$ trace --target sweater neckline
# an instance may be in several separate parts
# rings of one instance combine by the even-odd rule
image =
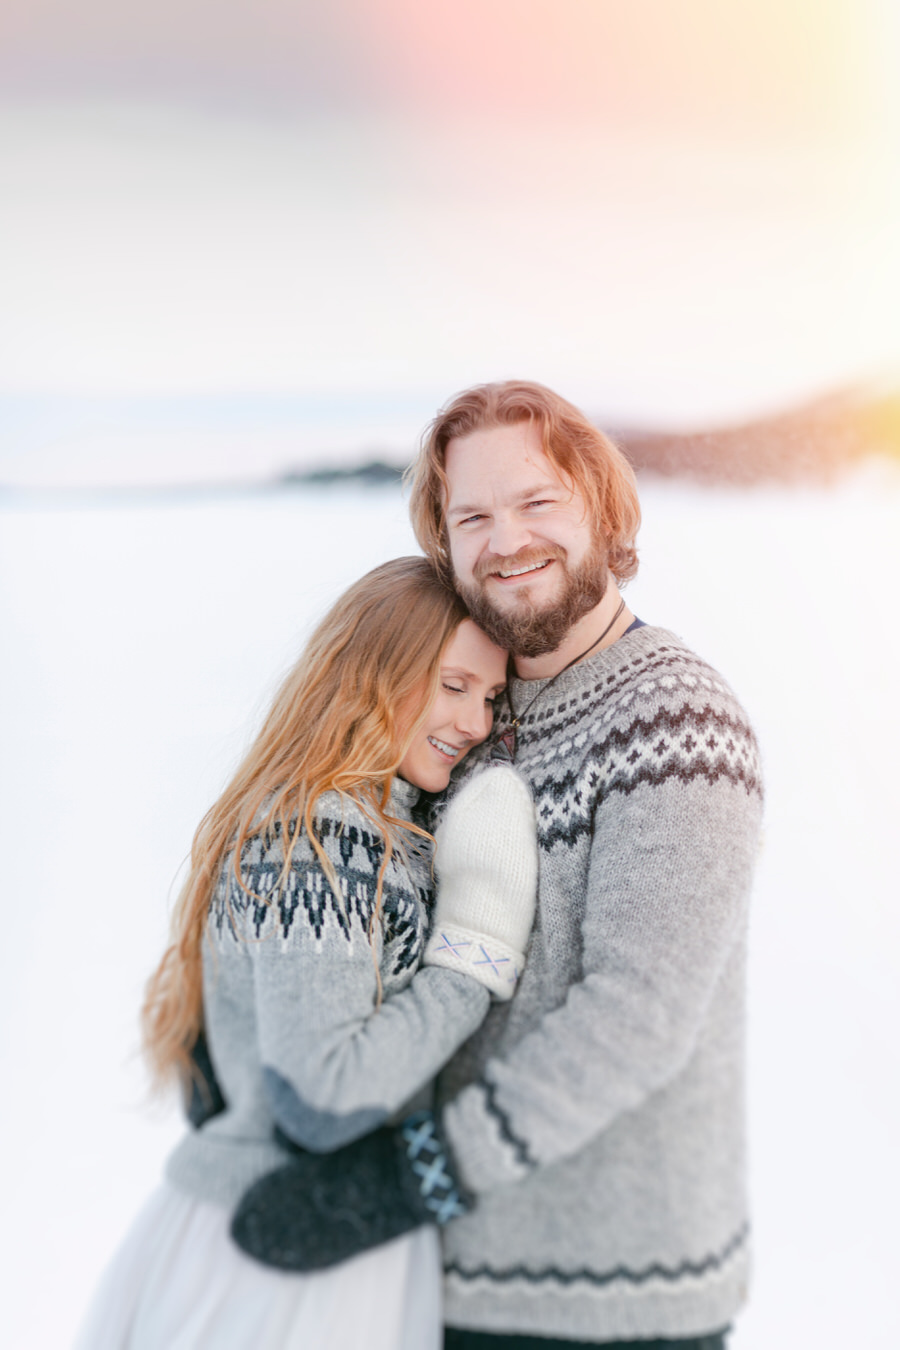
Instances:
[[[678,636],[669,630],[644,623],[641,627],[628,629],[616,642],[557,675],[531,680],[514,677],[511,683],[515,702],[533,700],[538,703],[538,710],[542,710],[540,695],[552,682],[554,696],[562,697],[566,692],[578,691],[593,683],[602,675],[610,675],[624,669],[639,656],[646,656],[657,650],[661,641],[666,640],[683,649],[684,644]]]
[[[419,788],[403,779],[398,775],[394,775],[389,796],[390,804],[393,812],[398,815],[408,815],[418,803],[420,792]]]

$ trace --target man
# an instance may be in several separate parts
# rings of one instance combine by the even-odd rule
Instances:
[[[757,747],[744,712],[723,680],[670,632],[640,623],[624,604],[617,585],[635,575],[639,510],[632,471],[616,448],[572,405],[538,384],[509,382],[475,388],[458,396],[435,418],[412,474],[412,518],[421,545],[460,592],[477,622],[515,657],[515,673],[496,730],[493,754],[512,757],[535,796],[540,857],[538,912],[525,969],[513,1001],[499,1003],[438,1081],[437,1139],[443,1140],[445,1171],[470,1198],[470,1211],[444,1227],[447,1350],[633,1344],[714,1350],[746,1295],[748,1228],[744,1180],[743,1031],[746,906],[758,838],[762,795]]]
[[[584,1343],[706,1336],[726,1326],[742,1302],[748,1273],[743,1141],[744,915],[759,831],[761,789],[757,748],[745,715],[722,680],[670,633],[640,624],[622,603],[617,583],[633,576],[639,511],[633,477],[621,454],[574,407],[541,386],[511,381],[462,393],[436,418],[413,474],[412,515],[421,545],[453,578],[477,622],[516,658],[509,705],[496,730],[517,740],[515,761],[536,797],[541,862],[538,916],[526,967],[513,1003],[499,1005],[441,1078],[442,1124],[457,1172],[477,1201],[470,1214],[445,1228],[445,1315],[449,1326],[502,1334],[520,1332]],[[447,1346],[495,1344],[450,1331]]]

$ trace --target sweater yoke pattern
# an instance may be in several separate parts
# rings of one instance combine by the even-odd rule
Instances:
[[[330,934],[351,943],[361,934],[367,942],[375,907],[378,875],[386,851],[381,836],[373,830],[322,815],[313,820],[317,837],[333,862],[341,897],[337,896],[304,832],[296,842],[288,872],[283,876],[284,850],[281,823],[276,821],[266,833],[249,838],[241,852],[241,885],[228,858],[210,903],[210,927],[220,943],[227,938],[236,943],[274,939],[287,944],[295,935],[295,924],[304,924],[314,935],[317,950]],[[382,889],[380,931],[385,951],[390,947],[390,975],[414,970],[421,960],[425,933],[421,915],[431,908],[431,890],[423,884],[411,888],[409,876],[399,874],[396,852],[386,867]]]
[[[762,796],[762,778],[755,736],[745,714],[720,676],[692,653],[663,644],[648,656],[638,655],[624,668],[596,681],[572,697],[522,718],[522,761],[527,766],[537,801],[538,836],[542,850],[561,843],[572,847],[593,828],[594,813],[614,793],[626,797],[642,786],[658,787],[668,781],[716,783],[723,780],[744,789],[748,796]],[[498,726],[501,734],[511,723],[508,709]]]

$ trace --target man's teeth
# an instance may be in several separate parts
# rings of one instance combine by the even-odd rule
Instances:
[[[499,575],[504,578],[507,578],[524,574],[536,570],[540,570],[547,566],[551,560],[549,559],[542,562],[525,566],[519,568],[506,571],[500,571]]]
[[[458,748],[438,740],[431,736],[426,737],[429,742],[445,754],[451,757],[455,758],[458,753]]]

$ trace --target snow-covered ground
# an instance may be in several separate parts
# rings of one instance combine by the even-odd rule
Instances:
[[[63,1350],[102,1266],[158,1172],[181,1127],[176,1113],[145,1110],[135,1028],[142,983],[161,951],[172,884],[191,836],[313,618],[350,581],[378,560],[415,549],[400,494],[389,489],[291,492],[111,505],[0,505],[3,749],[0,795],[7,937],[0,948],[4,1166],[2,1241],[3,1343],[11,1350]],[[898,893],[897,783],[900,760],[900,636],[894,595],[900,568],[900,474],[872,464],[831,488],[708,489],[645,481],[641,575],[628,594],[641,617],[674,628],[727,674],[751,711],[762,737],[768,776],[768,820],[755,899],[751,1017],[753,1185],[757,1264],[754,1297],[733,1341],[734,1350],[856,1346],[892,1350],[900,1343],[895,1277],[900,1088],[896,1072]]]

